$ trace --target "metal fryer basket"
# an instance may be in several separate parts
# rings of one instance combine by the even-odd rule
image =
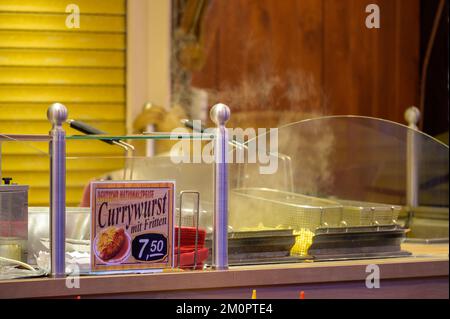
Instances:
[[[396,224],[401,208],[400,206],[384,204],[375,203],[344,200],[337,200],[335,201],[343,206],[342,219],[346,224],[346,226],[360,226],[383,225],[389,225]]]
[[[308,250],[313,241],[314,236],[318,228],[322,229],[343,228],[350,229],[357,226],[394,225],[401,209],[399,206],[342,200],[334,200],[322,199],[299,194],[264,188],[242,188],[231,191],[230,196],[230,203],[229,222],[235,231],[247,231],[251,230],[260,231],[271,229],[293,229],[296,236],[295,244],[291,249],[291,255],[304,256],[308,254]]]
[[[343,206],[336,202],[293,193],[263,188],[242,188],[231,191],[230,196],[230,208],[229,223],[234,230],[247,229],[284,228],[288,228],[300,231],[306,229],[314,232],[316,228],[323,226],[326,227],[333,226],[337,227],[340,225]]]

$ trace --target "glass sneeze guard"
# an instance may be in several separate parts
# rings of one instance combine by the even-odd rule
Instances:
[[[216,204],[216,200],[225,201],[227,187],[214,186],[227,181],[219,179],[213,175],[226,169],[225,161],[217,161],[218,152],[211,151],[216,160],[206,164],[185,162],[180,163],[173,160],[178,154],[164,154],[152,157],[133,155],[132,148],[128,149],[106,142],[145,140],[165,141],[175,143],[179,141],[188,142],[196,141],[212,143],[221,147],[227,136],[220,136],[225,131],[224,126],[229,116],[229,109],[224,105],[217,105],[213,108],[212,117],[217,124],[217,134],[177,133],[156,133],[130,136],[116,135],[73,135],[65,136],[63,126],[67,114],[63,105],[56,103],[49,108],[49,119],[54,123],[50,135],[2,135],[1,144],[3,153],[2,162],[3,173],[8,175],[15,170],[10,168],[10,164],[19,165],[31,176],[37,175],[31,182],[30,193],[33,199],[40,198],[38,202],[32,202],[25,217],[29,230],[23,239],[27,246],[28,257],[23,260],[57,277],[66,275],[68,269],[63,265],[76,260],[81,266],[81,271],[89,270],[88,265],[83,265],[87,260],[84,254],[88,252],[90,232],[89,183],[94,180],[122,180],[157,181],[172,180],[176,181],[176,221],[180,219],[183,227],[190,227],[196,224],[214,236],[223,238],[223,230],[218,229],[221,225],[213,226],[214,214],[224,214],[227,208]],[[214,268],[224,269],[228,268],[226,248],[226,242],[215,246],[216,253],[213,263]],[[19,144],[28,147],[28,153],[38,153],[42,160],[25,156],[25,151],[9,152],[8,144],[12,144],[15,151]],[[195,209],[195,199],[189,197],[189,192],[200,195],[198,202],[199,209]],[[185,191],[183,207],[179,207],[179,195]],[[205,263],[194,256],[195,266]],[[48,187],[42,192],[37,180]],[[66,142],[58,144],[56,136],[61,133],[60,138]],[[51,174],[51,168],[58,170],[64,174]],[[52,190],[57,192],[64,197],[52,196]],[[33,145],[37,139],[41,144],[39,148]],[[64,187],[63,192],[58,186],[59,181]],[[6,187],[2,187],[2,196],[6,193]],[[40,194],[36,195],[34,190],[39,188]],[[13,159],[21,157],[20,162]],[[39,176],[39,170],[45,171]],[[6,228],[3,222],[2,230]],[[105,151],[99,152],[102,147]],[[61,153],[64,157],[58,158]],[[10,237],[10,233],[4,233]]]
[[[259,163],[233,163],[230,168],[230,227],[238,238],[232,245],[234,250],[230,252],[230,262],[237,264],[265,263],[278,263],[284,260],[291,261],[294,255],[300,258],[317,260],[321,257],[331,259],[353,259],[403,256],[408,253],[406,243],[443,243],[448,245],[448,146],[423,133],[400,124],[380,119],[356,116],[331,116],[311,119],[289,124],[278,129],[278,153],[271,157],[278,164],[278,170],[273,174],[261,174]],[[247,155],[249,147],[240,149]],[[269,138],[268,133],[256,139]],[[411,193],[417,201],[411,203]],[[397,239],[391,241],[387,238],[391,235]],[[247,233],[248,237],[243,239],[241,233]],[[248,147],[255,139],[245,143]],[[240,150],[233,149],[234,154]],[[266,235],[271,232],[270,239]]]
[[[274,174],[260,174],[260,163],[228,163],[224,160],[211,163],[182,160],[184,154],[174,152],[148,157],[109,142],[121,141],[133,145],[134,141],[153,140],[157,143],[176,143],[187,140],[189,150],[199,146],[202,150],[206,143],[218,143],[217,134],[179,133],[172,134],[168,132],[139,135],[85,135],[71,134],[66,137],[65,156],[66,192],[65,219],[65,262],[81,261],[81,271],[90,272],[86,256],[89,252],[90,238],[90,213],[89,182],[96,180],[124,181],[176,180],[176,198],[175,223],[187,228],[198,227],[204,232],[204,247],[209,250],[205,260],[198,260],[199,267],[220,263],[226,268],[228,256],[231,265],[294,262],[306,260],[320,260],[313,254],[329,252],[323,244],[332,233],[341,249],[333,248],[334,258],[371,258],[371,252],[362,247],[358,254],[351,254],[345,245],[348,235],[371,240],[384,250],[388,245],[382,233],[396,234],[395,247],[411,242],[448,242],[448,146],[420,132],[399,124],[378,119],[352,116],[335,116],[306,120],[278,128],[278,150],[276,157],[279,166]],[[13,184],[29,186],[27,217],[19,221],[13,220],[10,213],[0,221],[1,256],[19,258],[17,247],[21,246],[20,261],[36,265],[38,256],[40,269],[48,269],[51,244],[50,233],[51,189],[49,164],[52,158],[49,148],[50,136],[1,135],[2,157],[2,177],[13,177]],[[229,196],[229,207],[222,207],[220,212],[229,211],[226,231],[216,234],[218,205],[215,193],[220,192],[219,185],[226,185]],[[414,142],[417,182],[417,205],[411,206],[408,202],[409,148]],[[242,147],[234,143],[228,143],[230,136],[222,136],[232,154]],[[225,177],[216,164],[228,167],[228,178],[221,184],[216,179]],[[226,252],[219,261],[212,253],[213,249]],[[13,232],[24,228],[26,218],[28,231],[24,236]],[[214,247],[219,235],[226,246]],[[186,192],[181,208],[180,197],[182,192]],[[2,267],[15,267],[10,263],[2,263]],[[199,193],[198,208],[196,196],[187,192]],[[384,257],[395,257],[391,251]],[[379,251],[373,256],[381,256]]]

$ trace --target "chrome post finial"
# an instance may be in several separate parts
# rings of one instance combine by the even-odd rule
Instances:
[[[210,117],[211,119],[217,126],[224,125],[228,122],[229,118],[230,118],[231,112],[228,106],[224,104],[220,103],[213,106],[210,112]]]
[[[48,108],[47,113],[47,117],[49,121],[54,125],[52,126],[62,126],[62,124],[66,121],[68,117],[68,113],[67,108],[62,104],[58,103],[54,103]]]
[[[410,106],[406,111],[405,110],[404,117],[410,128],[416,129],[417,131],[418,127],[417,124],[419,123],[420,117],[421,116],[420,111],[417,107],[414,106]]]

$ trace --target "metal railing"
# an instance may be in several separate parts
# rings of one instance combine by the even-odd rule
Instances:
[[[0,136],[0,142],[4,140],[43,141],[49,142],[50,167],[50,251],[51,263],[50,274],[54,277],[65,277],[65,243],[66,195],[66,134],[62,124],[67,120],[68,112],[66,107],[59,103],[54,103],[47,109],[47,118],[52,123],[52,128],[48,135],[4,135]],[[214,181],[215,193],[214,218],[214,229],[213,268],[223,270],[228,268],[228,166],[227,162],[228,144],[228,135],[225,125],[230,116],[230,109],[225,104],[216,104],[211,111],[211,118],[217,125],[214,144],[215,162],[215,177]]]

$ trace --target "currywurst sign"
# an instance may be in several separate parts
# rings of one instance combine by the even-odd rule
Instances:
[[[175,182],[136,181],[116,182],[92,182],[91,187],[91,206],[92,210],[91,229],[91,267],[92,271],[143,269],[173,267],[173,256],[174,230],[173,226],[174,212],[174,200]]]

